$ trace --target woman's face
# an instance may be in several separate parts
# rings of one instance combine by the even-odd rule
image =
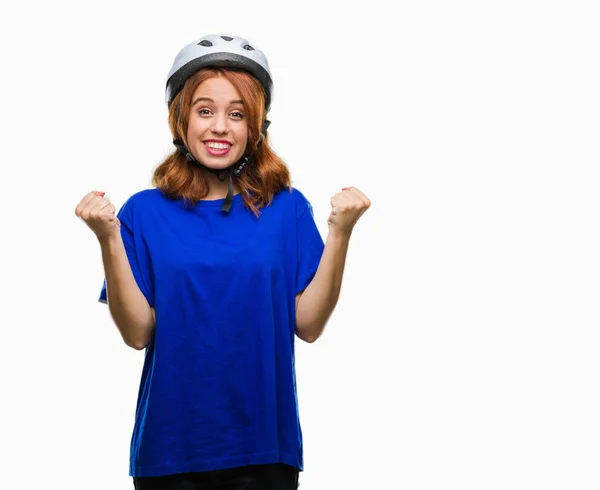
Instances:
[[[224,78],[216,77],[202,82],[196,89],[193,95],[188,124],[187,137],[189,149],[197,160],[208,167],[216,169],[226,168],[238,161],[243,155],[247,146],[248,132],[245,110],[240,96],[232,84]]]

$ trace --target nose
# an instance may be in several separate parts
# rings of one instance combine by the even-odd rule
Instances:
[[[225,134],[229,132],[228,125],[228,121],[226,115],[223,113],[218,113],[214,118],[213,123],[212,132],[218,134]]]

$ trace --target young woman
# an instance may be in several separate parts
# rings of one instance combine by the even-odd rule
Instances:
[[[300,191],[292,187],[287,167],[269,146],[267,113],[270,107],[272,82],[267,60],[261,51],[240,37],[209,35],[183,48],[176,58],[167,80],[166,97],[175,150],[154,172],[152,188],[132,194],[118,212],[102,192],[93,191],[84,196],[75,211],[96,234],[101,245],[105,276],[99,300],[107,304],[126,344],[145,353],[131,445],[130,473],[137,489],[296,489],[303,466],[303,448],[296,389],[294,335],[309,343],[319,338],[338,300],[348,245],[354,225],[370,204],[369,198],[352,186],[332,196],[327,239],[324,244],[314,220],[311,205]]]

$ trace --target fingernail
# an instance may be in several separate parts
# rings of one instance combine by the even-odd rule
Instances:
[[[350,188],[348,187],[344,187],[346,188],[342,188],[342,190],[346,190]]]

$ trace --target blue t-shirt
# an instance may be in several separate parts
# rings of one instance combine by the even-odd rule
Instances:
[[[130,476],[140,477],[215,470],[254,464],[284,463],[303,470],[303,446],[298,407],[295,372],[295,296],[307,287],[317,270],[324,248],[324,243],[315,223],[310,203],[300,191],[286,189],[277,194],[270,206],[263,207],[258,218],[244,206],[240,193],[235,195],[229,215],[220,210],[224,200],[200,201],[194,208],[184,207],[183,199],[172,200],[155,188],[140,191],[129,198],[117,214],[128,259],[137,284],[156,314],[156,326],[152,342],[146,347],[130,449]],[[99,301],[106,303],[106,284],[104,280]]]

